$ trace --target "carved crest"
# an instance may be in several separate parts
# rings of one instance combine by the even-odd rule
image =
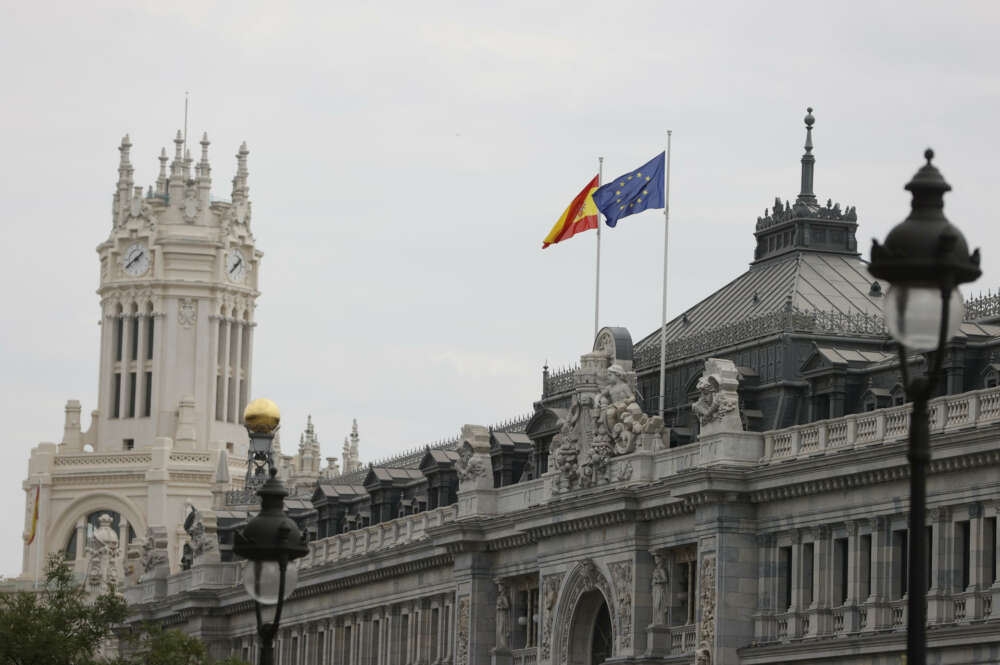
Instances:
[[[192,223],[196,221],[201,209],[201,204],[197,190],[193,187],[188,187],[185,191],[184,199],[181,208],[185,222]]]
[[[190,328],[196,323],[197,317],[197,300],[190,298],[183,298],[179,301],[178,310],[178,321],[181,326],[185,328]]]

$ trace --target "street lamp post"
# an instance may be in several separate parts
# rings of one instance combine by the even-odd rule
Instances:
[[[927,467],[930,460],[928,402],[937,385],[947,342],[958,332],[963,318],[963,302],[956,286],[976,280],[981,274],[978,248],[971,256],[962,233],[948,221],[943,212],[943,195],[951,188],[931,161],[934,155],[929,148],[924,155],[927,161],[904,188],[913,193],[910,216],[891,230],[882,246],[873,240],[869,270],[872,275],[889,283],[885,306],[886,327],[899,345],[899,358],[906,394],[913,404],[909,441],[910,485],[907,652],[909,665],[926,665],[926,595],[927,591],[926,486]],[[910,378],[906,360],[907,349],[934,353],[927,375]]]
[[[298,580],[296,560],[308,553],[305,535],[284,511],[283,500],[288,493],[283,484],[277,477],[277,470],[271,457],[271,445],[280,420],[279,410],[273,402],[261,398],[248,404],[243,417],[250,437],[250,453],[252,461],[268,468],[268,478],[257,492],[261,499],[261,511],[234,535],[234,553],[249,560],[244,577],[244,585],[249,595],[254,599],[257,626],[261,644],[260,665],[273,665],[273,640],[278,630],[284,601],[294,590]],[[271,622],[263,622],[261,605],[276,605]]]

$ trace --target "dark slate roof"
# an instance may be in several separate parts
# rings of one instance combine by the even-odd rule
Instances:
[[[403,483],[414,480],[423,480],[424,476],[422,472],[416,469],[406,468],[376,467],[372,467],[369,471],[369,475],[373,474],[375,478],[381,481],[402,481]]]
[[[883,297],[869,295],[874,278],[868,273],[867,263],[853,255],[801,252],[784,259],[757,264],[668,323],[666,329],[668,342],[676,341],[766,314],[778,312],[786,308],[789,295],[792,308],[801,311],[816,311],[850,315],[881,315]],[[658,329],[635,345],[637,351],[660,343]],[[885,292],[887,285],[881,285],[881,291]]]

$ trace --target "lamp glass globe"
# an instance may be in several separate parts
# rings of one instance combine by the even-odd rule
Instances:
[[[893,338],[905,346],[908,350],[924,352],[937,350],[938,346],[941,321],[941,289],[935,286],[921,286],[895,285],[890,287],[886,295],[885,312],[886,327]],[[964,302],[959,291],[955,288],[952,292],[949,302],[946,342],[958,334],[964,315]]]
[[[244,586],[248,594],[262,605],[277,605],[280,579],[280,569],[277,561],[249,561],[244,573]],[[286,566],[284,598],[288,598],[294,591],[298,582],[298,561],[290,561]]]

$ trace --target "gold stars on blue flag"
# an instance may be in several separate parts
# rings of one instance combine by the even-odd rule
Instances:
[[[592,198],[599,210],[605,215],[607,226],[615,227],[619,219],[649,209],[664,209],[664,175],[665,153],[660,153],[650,161],[631,172],[609,181],[595,191]]]

